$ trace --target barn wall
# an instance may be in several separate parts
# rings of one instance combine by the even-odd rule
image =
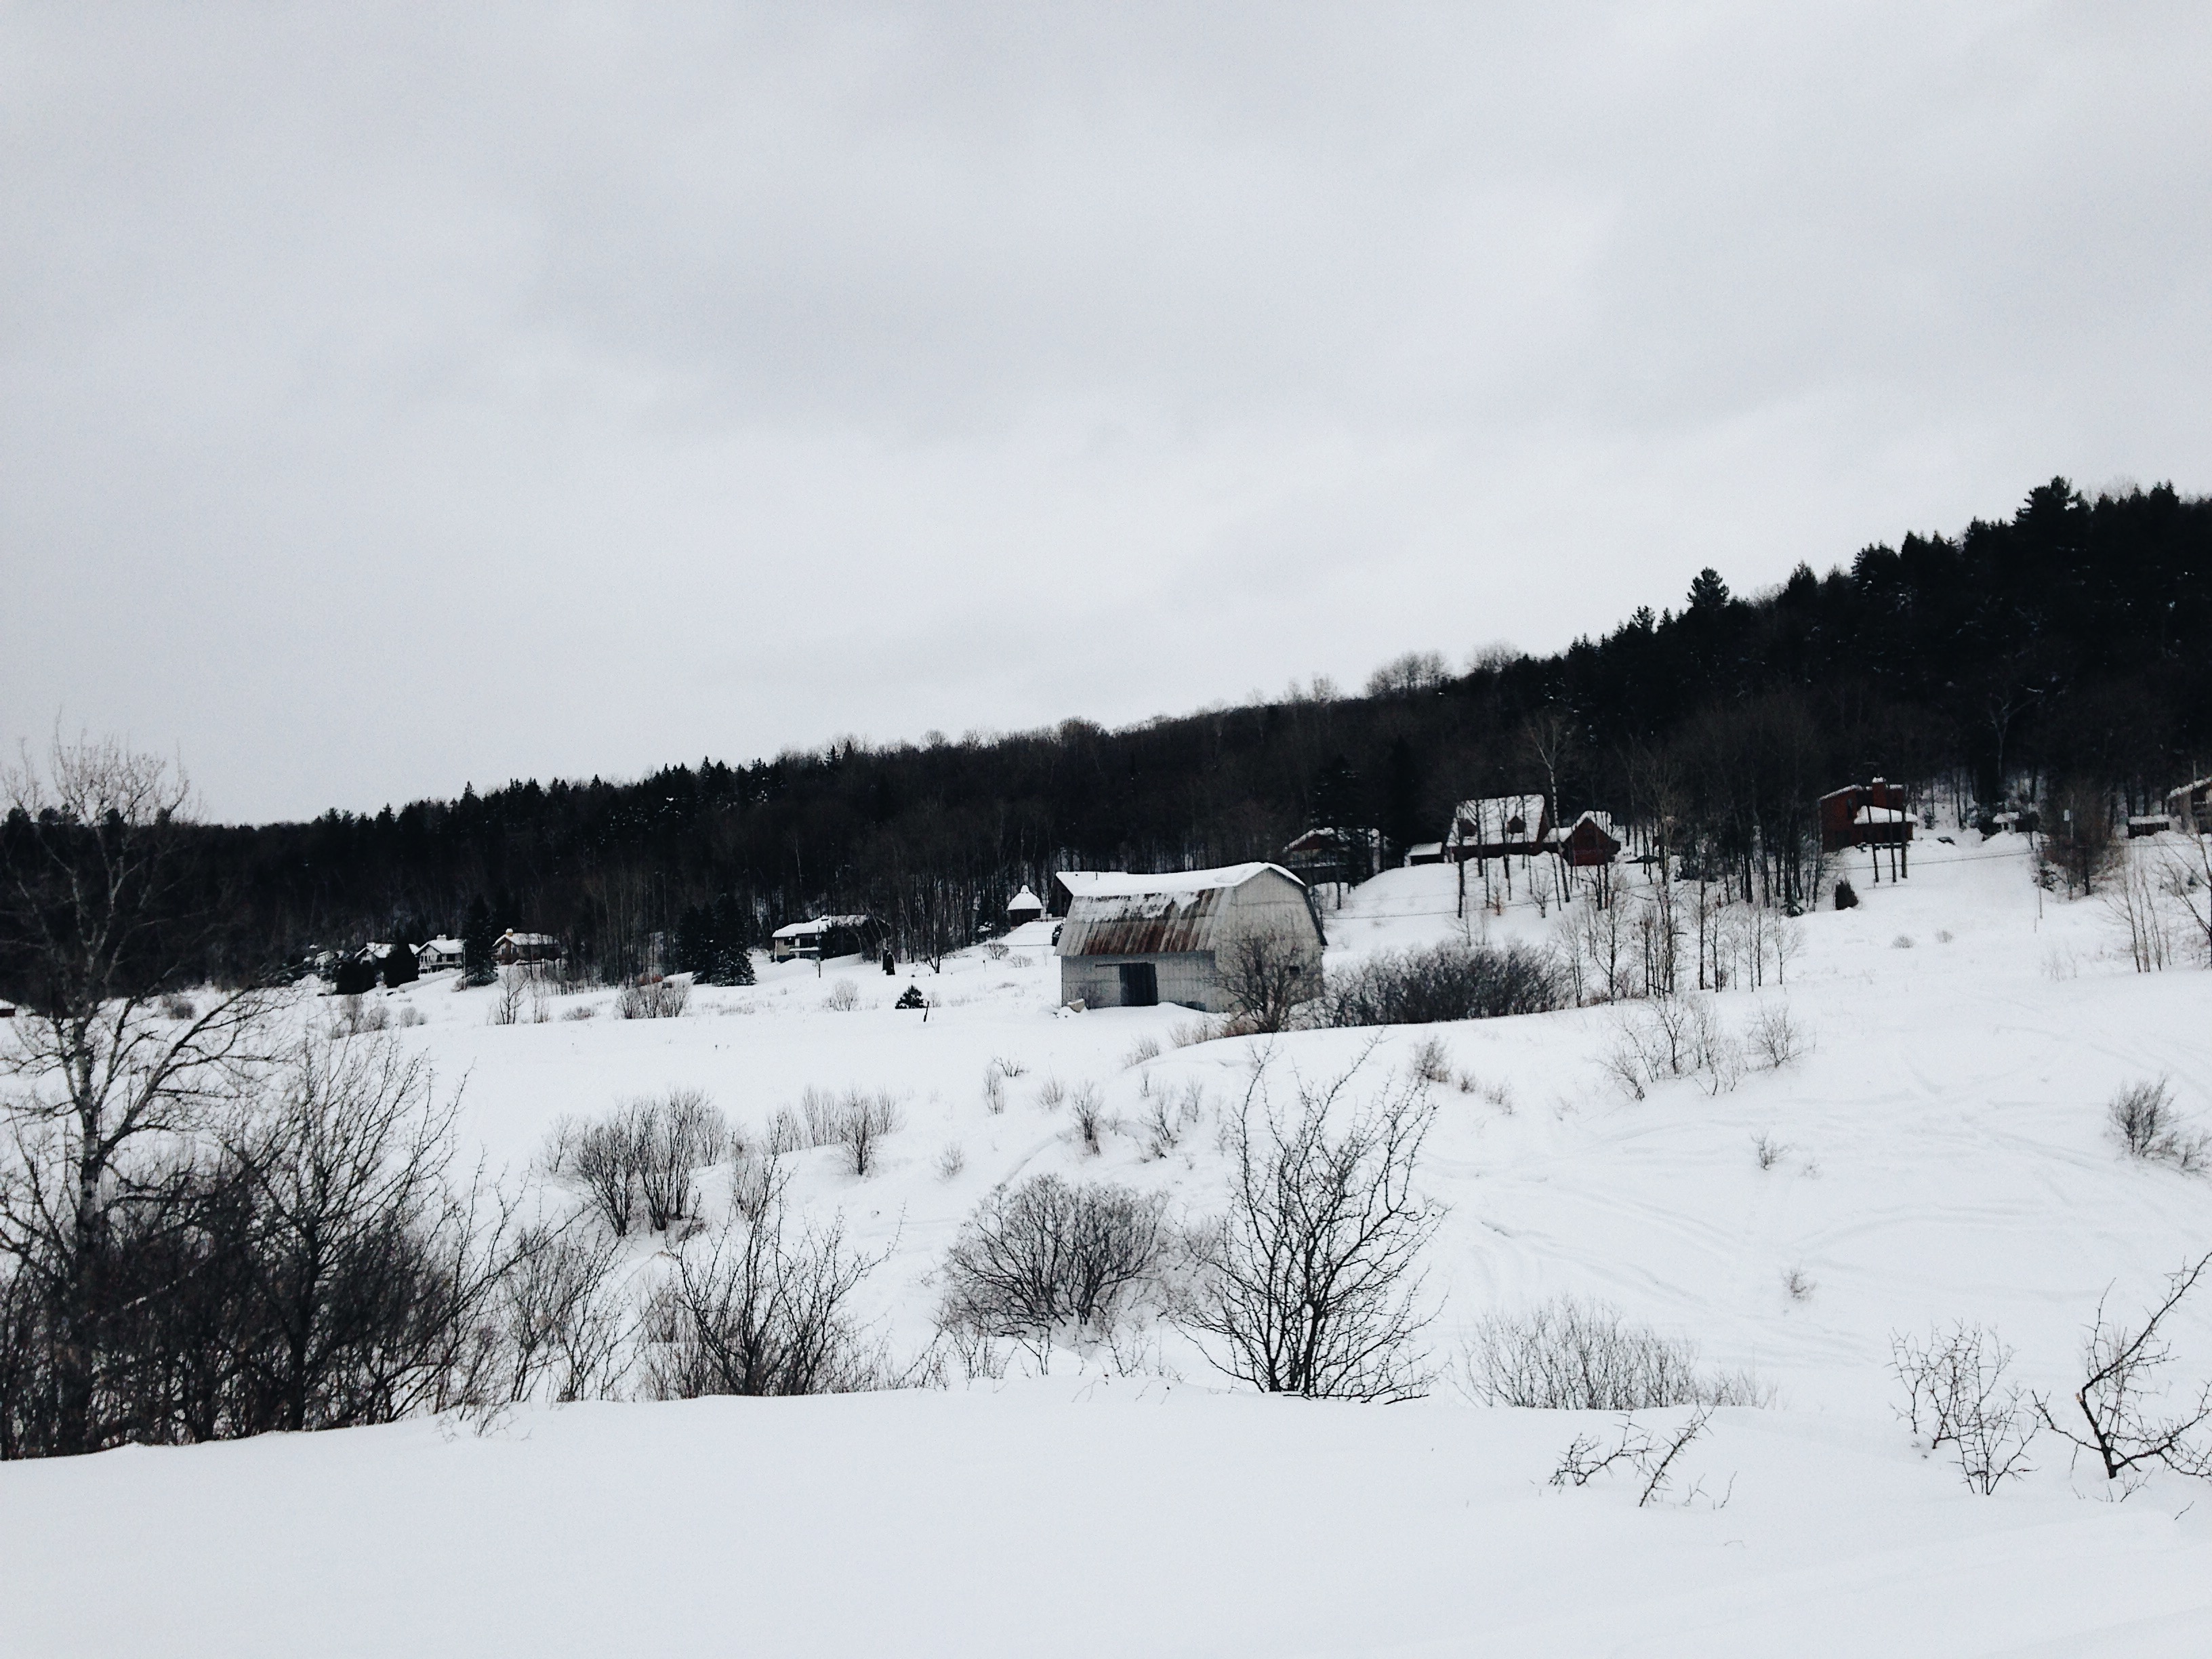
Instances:
[[[1062,1002],[1081,1000],[1091,1008],[1121,1006],[1119,968],[1123,963],[1149,962],[1155,966],[1160,1004],[1177,1004],[1209,1012],[1224,1012],[1225,1006],[1215,970],[1215,957],[1212,951],[1107,956],[1071,956],[1060,957]]]
[[[1309,904],[1307,890],[1279,874],[1267,872],[1247,882],[1230,894],[1218,921],[1217,950],[1231,953],[1241,939],[1258,935],[1273,933],[1291,943],[1307,971],[1310,994],[1320,994],[1322,939]]]

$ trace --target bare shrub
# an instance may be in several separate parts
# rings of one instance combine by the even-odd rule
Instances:
[[[823,1002],[823,1009],[834,1012],[853,1012],[861,1006],[861,995],[857,983],[849,978],[842,978],[833,982]]]
[[[2154,1081],[2140,1081],[2124,1087],[2107,1105],[2107,1118],[2113,1133],[2129,1156],[2142,1161],[2162,1163],[2185,1173],[2197,1173],[2212,1165],[2212,1136],[2186,1128],[2173,1109],[2169,1080],[2162,1078]]]
[[[1008,1080],[1017,1079],[1025,1074],[1027,1067],[1016,1059],[1005,1056],[994,1056],[989,1065]]]
[[[520,1023],[526,993],[525,976],[518,969],[502,969],[497,978],[495,995],[488,1011],[487,1022],[494,1026],[510,1026]]]
[[[573,1228],[534,1228],[525,1231],[495,1297],[495,1317],[500,1322],[501,1381],[487,1391],[495,1402],[514,1404],[544,1396],[556,1403],[612,1397],[629,1368],[625,1351],[629,1322],[625,1308],[611,1292],[611,1280],[620,1252],[619,1240],[599,1231],[582,1233]]]
[[[1103,1152],[1102,1133],[1105,1121],[1103,1096],[1096,1085],[1085,1083],[1073,1092],[1070,1101],[1079,1137],[1086,1151],[1093,1157]]]
[[[1191,1047],[1213,1040],[1222,1035],[1225,1022],[1215,1018],[1202,1017],[1196,1019],[1180,1022],[1171,1027],[1169,1035],[1170,1042],[1176,1048]]]
[[[903,1127],[903,1115],[889,1092],[851,1088],[836,1095],[810,1087],[802,1094],[801,1110],[806,1127],[806,1145],[817,1147],[833,1146],[843,1147],[853,1175],[865,1178],[878,1164],[881,1139]]]
[[[1633,1098],[1644,1098],[1645,1084],[1686,1077],[1692,1079],[1710,1095],[1727,1091],[1740,1084],[1746,1065],[1745,1046],[1723,1028],[1710,999],[1703,995],[1663,994],[1624,1006],[1616,1021],[1616,1040],[1601,1062]]]
[[[561,1017],[563,1020],[572,1022],[589,1020],[596,1017],[597,1007],[590,1003],[579,1003],[567,1009]]]
[[[1817,1288],[1817,1282],[1809,1278],[1801,1267],[1792,1267],[1783,1273],[1782,1280],[1786,1294],[1794,1301],[1802,1302],[1808,1299]]]
[[[1583,1487],[1598,1475],[1618,1468],[1631,1473],[1640,1484],[1637,1507],[1643,1508],[1667,1494],[1672,1485],[1674,1466],[1684,1450],[1703,1435],[1710,1419],[1711,1407],[1701,1406],[1674,1433],[1656,1436],[1630,1419],[1621,1423],[1615,1443],[1609,1448],[1594,1437],[1577,1436],[1561,1457],[1548,1483],[1556,1487]]]
[[[2035,1395],[2034,1407],[2044,1425],[2076,1448],[2095,1455],[2109,1482],[2132,1483],[2154,1465],[2188,1475],[2212,1478],[2212,1381],[2202,1384],[2171,1409],[2166,1404],[2172,1391],[2165,1376],[2174,1358],[2162,1326],[2212,1264],[2212,1254],[2167,1277],[2166,1293],[2135,1330],[2109,1321],[2101,1298],[2083,1348],[2084,1379],[2071,1398],[2084,1427],[2078,1431],[2059,1421],[2047,1396]]]
[[[1916,943],[1909,934],[1899,933],[1893,938],[1891,943],[1892,948],[1907,950],[1914,948]]]
[[[427,1023],[427,1018],[419,1008],[408,1005],[401,1007],[396,1018],[395,1024],[403,1029],[418,1027]]]
[[[988,958],[994,963],[1004,962],[1011,953],[1011,947],[1001,940],[994,939],[986,943],[985,952]]]
[[[623,1019],[671,1018],[681,1016],[688,1005],[690,987],[687,980],[665,978],[658,981],[625,986],[618,994],[614,1005],[617,1015]]]
[[[159,998],[158,1009],[162,1017],[173,1020],[191,1020],[198,1018],[198,1008],[191,999],[179,994],[169,994]]]
[[[1762,1170],[1771,1170],[1789,1148],[1765,1133],[1759,1133],[1753,1137],[1753,1149],[1758,1167]]]
[[[1751,1054],[1763,1069],[1778,1070],[1810,1051],[1810,1040],[1793,1019],[1787,1001],[1762,1004],[1755,1012],[1746,1037]]]
[[[2138,857],[2131,848],[2119,862],[2117,880],[2107,884],[2101,899],[2114,927],[2127,945],[2133,965],[2138,972],[2160,971],[2171,965],[2177,941],[2167,913],[2168,889],[2147,856]]]
[[[1164,1158],[1177,1148],[1184,1134],[1203,1119],[1204,1086],[1194,1080],[1171,1097],[1164,1092],[1154,1097],[1144,1123],[1146,1156],[1154,1159]]]
[[[1690,1404],[1764,1406],[1771,1403],[1772,1390],[1749,1373],[1701,1371],[1698,1346],[1687,1339],[1671,1339],[1626,1321],[1616,1307],[1563,1297],[1516,1316],[1492,1315],[1480,1322],[1462,1349],[1460,1387],[1471,1400],[1487,1405],[1538,1409],[1632,1411]]]
[[[764,1140],[765,1150],[772,1156],[779,1156],[804,1149],[814,1144],[795,1113],[789,1107],[783,1107],[769,1120]]]
[[[1103,1335],[1114,1326],[1133,1295],[1148,1285],[1163,1262],[1169,1242],[1162,1200],[1115,1185],[1073,1183],[1044,1172],[1011,1189],[1000,1188],[983,1201],[964,1226],[945,1262],[945,1292],[939,1323],[991,1335],[1042,1340],[1058,1335],[1074,1340]]]
[[[1431,1036],[1423,1041],[1415,1049],[1408,1064],[1413,1074],[1429,1084],[1441,1085],[1451,1081],[1452,1071],[1449,1051],[1440,1037]]]
[[[1389,1085],[1362,1104],[1351,1098],[1353,1083],[1373,1048],[1327,1085],[1295,1079],[1296,1109],[1279,1113],[1268,1097],[1262,1062],[1226,1135],[1233,1187],[1229,1213],[1202,1237],[1206,1277],[1188,1316],[1196,1329],[1220,1340],[1224,1352],[1213,1361],[1229,1374],[1270,1393],[1375,1400],[1407,1398],[1424,1392],[1428,1380],[1413,1346],[1431,1316],[1420,1307],[1419,1257],[1441,1220],[1441,1211],[1414,1190],[1419,1152],[1436,1113],[1419,1079]]]
[[[1039,1108],[1047,1111],[1055,1111],[1065,1103],[1066,1097],[1066,1086],[1056,1078],[1048,1076],[1039,1085],[1036,1098]]]
[[[1006,1078],[995,1065],[986,1070],[983,1087],[984,1101],[988,1111],[993,1115],[1002,1115],[1006,1108]]]
[[[1930,1451],[1952,1447],[1968,1486],[1984,1496],[1994,1492],[2003,1481],[2033,1472],[2026,1454],[2040,1425],[2031,1399],[2022,1389],[2005,1380],[2014,1354],[1990,1330],[1960,1322],[1947,1331],[1934,1328],[1924,1344],[1901,1334],[1892,1334],[1892,1370],[1906,1390],[1906,1403],[1899,1413]]]
[[[759,1222],[780,1201],[789,1182],[789,1171],[781,1160],[787,1148],[776,1146],[772,1137],[769,1145],[762,1148],[744,1147],[732,1161],[730,1199],[732,1211],[749,1222]]]
[[[884,1377],[880,1352],[867,1343],[851,1305],[855,1291],[883,1258],[863,1256],[847,1247],[842,1218],[820,1230],[793,1225],[780,1193],[757,1220],[738,1219],[710,1238],[676,1254],[672,1273],[647,1304],[644,1391],[652,1398],[670,1399],[717,1395],[796,1395],[851,1391],[877,1386]]]
[[[1341,1027],[1443,1023],[1546,1012],[1563,1006],[1567,998],[1564,975],[1552,954],[1518,945],[1500,947],[1450,943],[1427,949],[1374,957],[1329,983],[1320,1016],[1324,1024]]]
[[[649,1231],[665,1231],[698,1215],[696,1171],[729,1157],[735,1139],[726,1121],[702,1090],[672,1087],[663,1097],[628,1101],[603,1119],[585,1124],[565,1119],[555,1127],[542,1161],[548,1172],[580,1192],[589,1206],[615,1237],[623,1237],[639,1222]]]
[[[960,1175],[966,1168],[966,1158],[963,1146],[957,1140],[947,1143],[935,1161],[934,1167],[940,1179],[950,1181]]]
[[[1158,1058],[1162,1051],[1160,1042],[1157,1037],[1147,1036],[1140,1038],[1123,1058],[1122,1064],[1124,1069],[1138,1066]]]

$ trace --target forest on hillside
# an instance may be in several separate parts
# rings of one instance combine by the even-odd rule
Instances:
[[[923,959],[988,932],[1020,884],[1045,892],[1055,868],[1188,868],[1279,855],[1290,838],[1314,824],[1378,828],[1393,851],[1441,836],[1455,801],[1476,793],[1543,792],[1565,817],[1595,806],[1646,838],[1662,825],[1686,866],[1731,871],[1784,903],[1801,897],[1812,856],[1814,801],[1827,788],[1881,774],[1956,805],[2067,799],[2088,817],[2146,810],[2212,763],[2212,502],[2164,486],[2085,498],[2062,478],[2034,489],[2009,517],[1869,548],[1824,575],[1802,564],[1778,588],[1743,596],[1707,568],[1675,610],[1636,614],[1549,657],[1490,653],[1460,674],[1422,653],[1388,665],[1358,696],[1316,691],[1109,731],[1083,720],[1023,733],[671,766],[634,782],[530,781],[362,815],[333,811],[313,821],[193,830],[200,902],[220,917],[204,969],[227,976],[273,971],[307,951],[459,932],[465,921],[546,932],[565,941],[570,972],[615,980],[641,972],[656,933],[701,962],[813,913],[867,910],[885,921],[900,956]],[[23,842],[21,822],[0,828],[0,842]]]

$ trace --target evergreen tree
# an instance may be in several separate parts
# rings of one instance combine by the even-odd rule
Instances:
[[[465,913],[461,933],[464,982],[472,986],[489,985],[497,975],[492,954],[499,936],[491,909],[480,893],[471,900]]]
[[[394,988],[414,981],[419,978],[419,969],[414,949],[406,942],[395,940],[381,963],[383,981],[387,988]]]

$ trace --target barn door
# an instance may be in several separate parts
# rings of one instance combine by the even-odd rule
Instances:
[[[1119,964],[1122,1006],[1154,1006],[1158,1001],[1156,965],[1150,963]]]

